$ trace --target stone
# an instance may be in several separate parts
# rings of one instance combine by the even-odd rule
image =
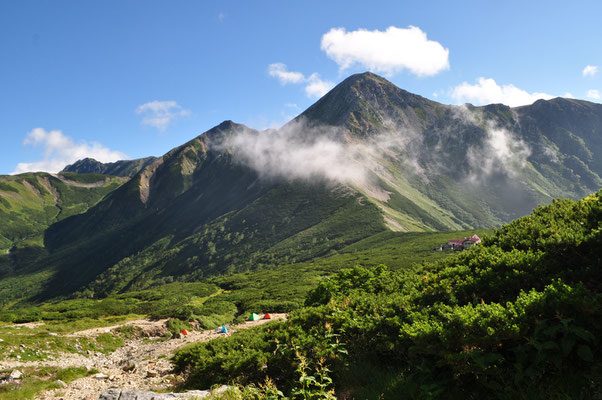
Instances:
[[[23,375],[24,374],[20,371],[16,369],[15,369],[9,374],[8,379],[8,380],[12,380],[21,379]]]
[[[122,370],[126,372],[130,372],[136,370],[138,366],[137,365],[134,361],[130,360],[126,360],[128,361],[125,361],[124,365],[122,368]]]
[[[61,388],[65,388],[69,386],[63,381],[61,380],[57,380],[56,379],[55,384]]]
[[[121,394],[121,390],[117,389],[108,389],[101,394],[98,400],[119,400]]]
[[[148,370],[146,376],[149,377],[155,377],[159,374],[157,372],[152,370]]]
[[[100,380],[104,380],[109,378],[109,376],[105,374],[101,373],[98,373],[94,375],[94,378]]]
[[[49,332],[48,335],[53,336],[58,336],[58,334],[54,332]]]
[[[98,400],[172,400],[176,399],[189,400],[193,400],[206,398],[211,395],[211,391],[201,390],[196,390],[183,393],[158,393],[147,391],[130,390],[108,389],[101,394]]]

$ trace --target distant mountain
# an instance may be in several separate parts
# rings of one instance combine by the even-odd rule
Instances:
[[[280,130],[258,132],[229,120],[156,159],[140,162],[141,168],[129,180],[84,213],[56,222],[45,231],[44,244],[50,255],[34,260],[46,273],[12,278],[31,280],[29,296],[48,298],[76,292],[79,296],[96,296],[146,287],[175,280],[195,280],[221,274],[305,261],[336,251],[384,230],[411,231],[455,230],[477,227],[493,227],[530,212],[532,208],[558,197],[579,198],[602,187],[602,105],[570,99],[541,100],[529,106],[513,108],[498,104],[481,107],[444,105],[403,90],[375,74],[352,75]],[[82,173],[97,167],[94,162],[83,160],[77,168]],[[15,297],[7,283],[0,282],[0,296]]]
[[[0,278],[18,271],[23,272],[19,267],[26,267],[30,261],[46,253],[43,244],[44,231],[52,224],[74,215],[81,214],[123,183],[123,178],[94,174],[84,176],[72,173],[51,174],[45,173],[26,173],[12,176],[0,176]]]
[[[102,163],[92,158],[86,158],[79,160],[72,164],[66,166],[62,172],[71,172],[88,174],[92,173],[126,177],[130,177],[135,175],[143,168],[156,160],[156,157],[148,157],[144,158],[131,160],[122,160],[110,163]]]

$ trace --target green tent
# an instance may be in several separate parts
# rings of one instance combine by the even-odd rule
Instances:
[[[258,314],[254,313],[253,313],[249,316],[248,321],[257,321],[261,319],[261,318]]]

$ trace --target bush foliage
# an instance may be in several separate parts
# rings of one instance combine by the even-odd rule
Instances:
[[[174,358],[177,369],[189,371],[188,386],[199,387],[232,381],[242,384],[258,384],[269,378],[294,398],[303,398],[301,379],[332,377],[333,383],[325,388],[354,392],[363,398],[530,398],[599,398],[602,390],[602,347],[602,297],[601,288],[602,208],[601,191],[580,201],[559,200],[497,230],[479,246],[450,258],[402,271],[392,271],[384,266],[346,269],[329,279],[324,279],[306,297],[306,307],[291,314],[289,320],[227,338],[182,349]],[[387,375],[386,384],[375,378]]]

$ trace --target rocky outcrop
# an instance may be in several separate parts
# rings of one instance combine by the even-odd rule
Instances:
[[[211,394],[222,393],[226,391],[230,387],[224,385],[212,391],[204,390],[197,390],[180,393],[157,393],[149,391],[128,390],[112,389],[107,390],[101,394],[98,400],[161,400],[184,399],[201,399],[209,397]]]

